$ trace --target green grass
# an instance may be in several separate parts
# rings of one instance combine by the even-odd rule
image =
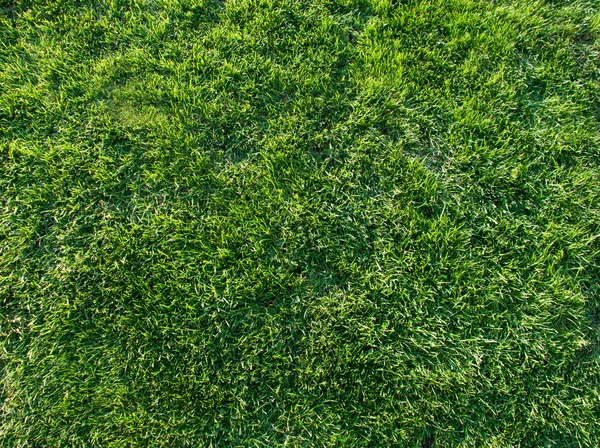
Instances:
[[[241,446],[600,447],[600,4],[594,0],[388,0],[204,0],[0,0],[0,445],[8,447]]]

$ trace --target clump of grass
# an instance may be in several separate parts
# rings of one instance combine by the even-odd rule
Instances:
[[[0,441],[3,446],[521,446],[600,446],[599,301],[600,257],[599,7],[593,1],[297,1],[211,0],[111,1],[12,2],[0,7]]]

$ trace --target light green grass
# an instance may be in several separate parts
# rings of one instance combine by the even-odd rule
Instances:
[[[519,1],[432,0],[426,1],[276,0],[0,1],[0,445],[8,447],[239,446],[598,447],[600,442],[600,7],[597,1]]]

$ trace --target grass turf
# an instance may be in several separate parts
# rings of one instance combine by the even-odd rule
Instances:
[[[0,438],[2,446],[494,446],[600,446],[600,150],[600,6],[596,1],[354,0],[285,1],[229,0],[4,1],[0,2]]]

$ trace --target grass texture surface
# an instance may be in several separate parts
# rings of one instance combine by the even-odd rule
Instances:
[[[600,6],[597,1],[465,0],[212,0],[0,1],[0,446],[13,447],[341,446],[346,447],[599,447],[600,441]]]

